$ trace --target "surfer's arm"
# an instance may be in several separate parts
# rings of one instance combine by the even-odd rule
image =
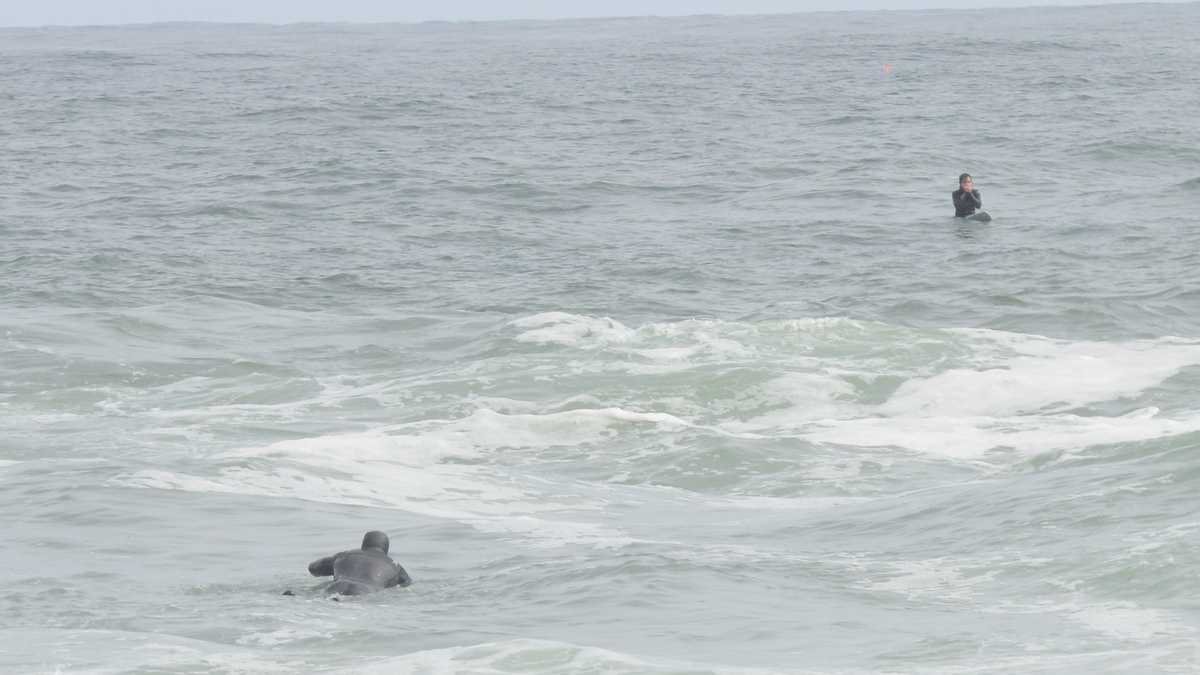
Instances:
[[[309,564],[308,570],[312,576],[332,576],[334,572],[333,566],[335,556],[329,556],[315,561]]]
[[[401,565],[395,563],[395,574],[393,577],[389,586],[396,586],[405,587],[411,584],[412,582],[411,578]]]
[[[952,194],[953,200],[956,208],[980,208],[982,205],[982,200],[977,190],[971,192],[957,191]]]

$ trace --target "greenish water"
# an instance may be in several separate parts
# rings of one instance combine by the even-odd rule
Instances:
[[[0,565],[0,670],[17,673],[1194,673],[1200,666],[1197,490],[1200,485],[1200,236],[1192,204],[1200,193],[1200,127],[1196,119],[1198,4],[1084,8],[387,26],[168,26],[0,31]],[[336,604],[313,593],[307,562],[354,545],[366,529],[386,529],[415,586]],[[949,196],[961,171],[974,173],[992,223],[955,221]]]

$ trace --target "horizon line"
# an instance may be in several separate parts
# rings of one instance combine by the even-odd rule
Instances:
[[[434,24],[466,25],[504,23],[549,23],[604,20],[637,20],[711,18],[745,18],[823,14],[949,12],[1014,11],[1034,9],[1093,9],[1103,7],[1200,4],[1200,0],[1122,0],[1115,2],[1087,2],[1077,3],[1055,3],[1012,6],[845,9],[822,9],[768,12],[739,13],[735,12],[707,12],[691,14],[653,14],[540,17],[435,19],[408,20],[400,19],[362,20],[346,19],[278,21],[171,20],[136,22],[87,23],[0,24],[0,30],[20,30],[112,28],[149,28],[159,26],[214,26],[279,27],[328,25],[333,26],[416,26]]]

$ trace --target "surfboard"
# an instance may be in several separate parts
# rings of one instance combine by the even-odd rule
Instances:
[[[969,216],[965,217],[970,220],[974,220],[983,222],[987,222],[992,219],[990,215],[985,211],[979,211]]]

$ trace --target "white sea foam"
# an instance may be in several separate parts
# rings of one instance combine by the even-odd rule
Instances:
[[[983,417],[877,417],[846,420],[825,420],[801,426],[802,436],[816,441],[870,447],[897,447],[957,459],[977,459],[990,450],[1007,448],[1026,456],[1049,451],[1079,449],[1102,444],[1140,441],[1200,431],[1200,414],[1178,419],[1160,418],[1154,410],[1139,410],[1124,416],[1108,417],[1068,415],[1035,415],[1005,418]]]
[[[687,424],[671,415],[614,409],[572,410],[544,415],[505,415],[482,409],[463,419],[396,425],[385,432],[327,436],[282,442],[224,453],[216,458],[226,465],[214,476],[196,476],[161,470],[143,470],[114,479],[118,484],[147,488],[289,497],[321,502],[391,508],[457,520],[484,531],[517,534],[524,540],[541,545],[583,544],[606,547],[624,546],[633,540],[615,528],[596,522],[603,503],[560,484],[553,499],[540,492],[542,486],[493,464],[485,466],[443,460],[479,458],[503,448],[538,448],[595,443],[611,436],[615,425],[657,425],[676,428]],[[269,459],[271,464],[239,461]]]
[[[744,496],[709,501],[714,505],[718,504],[742,509],[802,512],[829,510],[844,506],[864,503],[874,499],[867,497],[808,497],[796,498],[761,496]]]
[[[643,674],[702,675],[770,675],[777,672],[798,675],[816,672],[804,670],[772,670],[693,663],[663,659],[646,658],[605,649],[541,640],[518,639],[476,645],[424,651],[383,660],[367,666],[357,666],[345,673],[410,673],[426,675],[447,675],[456,674],[497,675],[517,672],[529,675],[639,675]],[[827,675],[852,672],[841,670],[821,670]]]
[[[578,347],[598,347],[614,343],[626,342],[634,338],[635,331],[612,319],[590,317],[560,312],[548,312],[527,317],[510,322],[513,327],[527,329],[515,338],[521,342],[564,345]]]
[[[162,672],[297,673],[297,664],[259,654],[251,649],[164,634],[114,630],[61,630],[42,628],[37,630],[0,630],[0,668],[16,666],[11,672],[108,675],[138,671]]]
[[[275,647],[295,642],[314,639],[332,639],[336,626],[330,625],[327,630],[321,630],[305,627],[292,627],[257,633],[249,634],[237,639],[237,644],[248,646]]]
[[[1200,633],[1195,626],[1182,622],[1168,611],[1152,608],[1140,607],[1133,603],[1109,603],[1084,607],[1071,612],[1071,617],[1076,621],[1093,630],[1115,639],[1137,642],[1143,642],[1158,638],[1169,637],[1194,637]]]
[[[1016,672],[1025,675],[1073,675],[1079,673],[1145,673],[1149,672],[1191,674],[1195,669],[1187,665],[1179,668],[1163,669],[1160,659],[1170,657],[1172,651],[1181,651],[1170,647],[1159,649],[1114,649],[1102,650],[1088,649],[1079,653],[1054,653],[1053,647],[1037,643],[1023,645],[1021,649],[1034,655],[1026,656],[997,655],[988,642],[982,642],[974,659],[949,665],[925,665],[906,667],[902,672],[917,675],[1011,675]]]
[[[864,581],[864,586],[875,591],[885,591],[900,594],[910,599],[936,599],[942,602],[950,601],[960,603],[971,602],[976,596],[976,587],[991,582],[997,573],[995,569],[974,575],[960,563],[943,558],[896,562],[883,578]]]
[[[748,423],[733,423],[725,426],[731,430],[738,429],[742,430],[789,427],[805,421],[843,418],[861,414],[861,406],[853,402],[854,388],[839,376],[821,373],[788,372],[782,374],[763,385],[758,394],[760,401],[774,405],[785,404],[776,410],[756,417]]]
[[[1200,345],[1169,339],[1114,344],[1085,342],[1073,343],[1040,337],[980,330],[946,332],[964,337],[973,347],[972,367],[957,367],[930,375],[914,372],[881,404],[860,403],[835,364],[826,363],[822,373],[786,373],[760,389],[760,396],[785,406],[746,421],[723,424],[725,429],[771,435],[792,433],[819,442],[870,447],[896,447],[953,458],[976,459],[991,449],[1008,448],[1026,455],[1055,450],[1079,449],[1100,444],[1140,441],[1200,431],[1200,412],[1164,416],[1155,408],[1144,408],[1116,416],[1075,413],[1079,407],[1137,396],[1191,366],[1200,365]]]
[[[1014,353],[1010,356],[997,358],[987,353],[980,354],[976,367],[952,369],[927,378],[917,378],[904,383],[879,410],[882,415],[1001,416],[1034,412],[1049,408],[1068,409],[1091,403],[1115,400],[1137,394],[1164,381],[1185,367],[1200,364],[1200,345],[1160,340],[1114,344],[1089,342],[1071,343],[1034,336],[1022,336],[994,331],[959,331],[1010,348]]]
[[[558,496],[557,500],[502,482],[494,473],[476,467],[448,465],[419,470],[379,461],[348,459],[339,463],[344,477],[323,476],[309,468],[294,469],[280,466],[261,468],[232,467],[221,470],[212,478],[159,470],[145,470],[112,479],[114,484],[132,487],[293,498],[315,502],[389,508],[461,522],[486,532],[521,535],[519,540],[532,546],[557,546],[576,544],[606,548],[625,546],[634,540],[619,530],[600,523],[577,520],[584,512],[598,510],[602,505]]]
[[[514,320],[510,325],[527,330],[515,338],[521,342],[561,345],[578,349],[609,349],[615,354],[636,355],[649,361],[664,364],[675,364],[711,360],[724,360],[750,357],[754,355],[753,347],[728,334],[741,332],[750,325],[710,320],[696,320],[647,324],[635,329],[607,317],[592,317],[559,312],[550,312]]]

